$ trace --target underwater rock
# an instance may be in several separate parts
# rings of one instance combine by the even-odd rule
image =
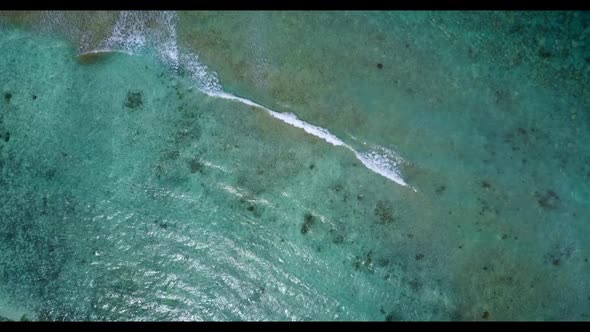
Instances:
[[[311,213],[307,212],[304,217],[304,222],[301,228],[301,232],[302,234],[306,234],[310,229],[314,222],[315,222],[314,217]]]
[[[126,99],[124,103],[125,107],[134,109],[142,106],[143,104],[143,96],[142,92],[138,90],[134,91],[130,90],[131,91],[128,91]]]
[[[373,273],[374,272],[373,267],[373,252],[374,251],[370,250],[366,254],[364,259],[358,256],[355,256],[355,259],[353,263],[353,267],[357,270],[358,270],[363,266],[367,268],[369,272]]]
[[[446,186],[444,185],[440,185],[442,186],[437,187],[435,191],[436,194],[440,194],[446,190]]]
[[[379,219],[378,223],[383,224],[388,224],[394,221],[393,213],[391,207],[387,205],[384,201],[378,201],[374,210],[374,213]]]
[[[545,194],[536,193],[535,195],[537,199],[538,204],[543,208],[547,210],[552,210],[556,209],[558,204],[560,200],[559,196],[552,190],[547,190]]]
[[[556,267],[560,266],[563,262],[568,260],[572,255],[575,251],[575,248],[568,246],[556,245],[550,252],[545,255],[546,261],[550,263]]]
[[[4,132],[0,131],[0,139],[4,140],[5,142],[9,142],[10,138],[10,132],[6,131]]]
[[[5,103],[10,103],[11,99],[13,96],[11,92],[9,91],[8,91],[4,93],[4,100],[7,102]]]
[[[369,266],[369,267],[372,266],[373,262],[372,256],[373,252],[371,249],[366,255],[365,262],[364,260],[364,265]]]
[[[168,223],[164,221],[157,219],[153,221],[156,225],[163,229],[167,229],[168,227]]]
[[[338,184],[334,185],[331,189],[335,192],[339,192],[343,190],[343,186],[341,184]]]
[[[193,174],[198,173],[196,172],[202,173],[204,166],[198,159],[194,158],[189,160],[188,159],[187,163],[189,167],[191,173]]]

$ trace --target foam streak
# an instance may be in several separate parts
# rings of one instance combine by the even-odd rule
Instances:
[[[237,101],[249,106],[260,108],[275,118],[280,120],[288,124],[302,129],[308,133],[322,139],[331,144],[337,146],[342,146],[352,151],[357,159],[366,167],[370,170],[382,176],[403,186],[410,187],[401,176],[396,168],[403,160],[390,151],[386,150],[388,153],[380,154],[374,151],[366,153],[360,153],[329,132],[327,129],[313,125],[301,120],[293,113],[282,113],[276,112],[262,105],[248,99],[236,96],[223,91],[204,91],[208,96]],[[394,155],[393,158],[386,158],[386,154]],[[391,159],[398,159],[392,162]],[[415,188],[409,187],[415,191]]]
[[[344,142],[324,128],[310,124],[298,118],[295,114],[276,112],[251,100],[234,95],[225,91],[216,74],[199,61],[198,55],[191,53],[181,53],[177,44],[176,33],[176,23],[178,19],[175,12],[142,13],[128,12],[121,12],[118,20],[110,37],[94,52],[111,51],[118,51],[133,54],[137,52],[149,43],[155,47],[162,61],[167,65],[175,70],[183,70],[191,76],[200,91],[212,97],[236,101],[263,110],[273,117],[289,125],[302,129],[306,132],[323,140],[332,145],[344,147],[353,152],[356,158],[368,169],[400,185],[416,190],[407,184],[398,171],[398,166],[404,162],[401,157],[389,150],[379,147],[368,152],[360,152]],[[160,29],[148,28],[148,20],[160,28]]]

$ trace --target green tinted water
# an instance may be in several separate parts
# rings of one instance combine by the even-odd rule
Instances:
[[[10,319],[77,320],[588,320],[590,311],[589,210],[588,85],[588,15],[581,13],[284,12],[75,13],[4,13],[0,47],[0,136],[0,316]],[[291,112],[308,124],[325,128],[346,146],[335,146],[319,136],[280,120],[263,108],[217,97],[219,90],[266,106],[274,112]],[[94,50],[121,51],[90,61],[80,61],[77,54]],[[374,152],[373,169],[354,154]],[[394,173],[404,179],[416,192],[382,175]]]

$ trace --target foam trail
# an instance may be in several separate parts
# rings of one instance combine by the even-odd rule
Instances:
[[[180,62],[176,34],[176,24],[178,17],[176,13],[165,11],[161,12],[121,11],[111,33],[98,47],[97,51],[117,51],[129,54],[135,54],[139,52],[146,46],[151,46],[155,48],[161,60],[167,65],[175,70],[179,68]]]
[[[292,113],[281,113],[273,111],[253,101],[240,97],[221,91],[223,92],[205,92],[211,96],[226,99],[235,100],[250,106],[257,107],[264,110],[273,117],[293,126],[300,128],[310,134],[320,138],[333,145],[338,146],[345,146],[349,148],[349,146],[325,129],[308,123],[298,119],[296,115]]]
[[[161,15],[161,20],[164,25],[164,35],[163,37],[164,41],[159,49],[160,55],[166,63],[176,70],[179,68],[179,51],[177,43],[176,32],[176,28],[177,16],[175,12],[162,12]]]
[[[302,129],[308,133],[315,136],[319,137],[323,139],[329,143],[336,146],[344,146],[350,148],[350,147],[328,131],[328,130],[308,123],[298,119],[296,115],[292,113],[280,113],[269,110],[267,110],[272,116],[284,122],[294,126]]]
[[[226,99],[231,99],[229,94],[223,93],[223,89],[215,72],[210,71],[207,67],[198,60],[198,56],[193,54],[187,55],[183,54],[181,58],[184,68],[191,76],[195,82],[199,90],[211,96],[221,97],[228,96]],[[240,101],[244,102],[245,99]]]
[[[374,172],[383,176],[403,186],[407,186],[416,192],[418,191],[416,189],[408,185],[405,181],[400,175],[395,166],[392,166],[389,160],[378,154],[372,151],[364,154],[358,152],[351,148],[350,149],[354,152],[357,159],[363,163],[366,167]]]
[[[132,12],[122,11],[120,14],[111,34],[102,44],[99,48],[111,50],[115,49],[125,51],[132,54],[146,44],[146,38],[145,34],[146,30],[146,20],[142,19],[142,17]]]
[[[139,51],[148,43],[156,48],[159,56],[164,63],[176,70],[180,69],[186,71],[193,79],[200,91],[212,97],[231,100],[263,110],[273,117],[285,123],[298,128],[335,146],[342,146],[353,152],[356,158],[368,169],[400,185],[416,190],[408,185],[398,171],[398,166],[405,161],[392,151],[379,147],[378,151],[360,152],[344,142],[324,128],[310,124],[298,118],[295,114],[276,112],[251,100],[234,95],[225,91],[218,78],[216,73],[199,61],[199,56],[191,53],[185,54],[180,52],[177,44],[176,31],[177,14],[173,12],[158,12],[154,13],[128,12],[122,11],[113,29],[112,33],[95,52],[116,51],[133,54]],[[159,28],[148,27],[148,21]]]
[[[250,106],[256,107],[264,110],[272,116],[286,123],[304,130],[310,134],[320,138],[329,143],[336,146],[342,146],[352,151],[357,159],[366,167],[370,170],[382,176],[403,186],[408,187],[417,192],[415,188],[409,186],[401,176],[397,170],[397,166],[403,162],[401,158],[391,151],[384,148],[380,148],[384,153],[380,154],[374,151],[363,153],[357,151],[332,134],[326,129],[313,125],[301,120],[294,113],[281,113],[273,111],[262,105],[248,99],[236,96],[223,91],[202,91],[210,96],[225,99],[234,100]]]

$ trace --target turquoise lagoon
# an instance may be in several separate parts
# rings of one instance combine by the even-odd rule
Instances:
[[[590,43],[590,16],[584,12],[337,12],[1,12],[0,16],[0,317],[4,320],[216,320],[590,320]]]

